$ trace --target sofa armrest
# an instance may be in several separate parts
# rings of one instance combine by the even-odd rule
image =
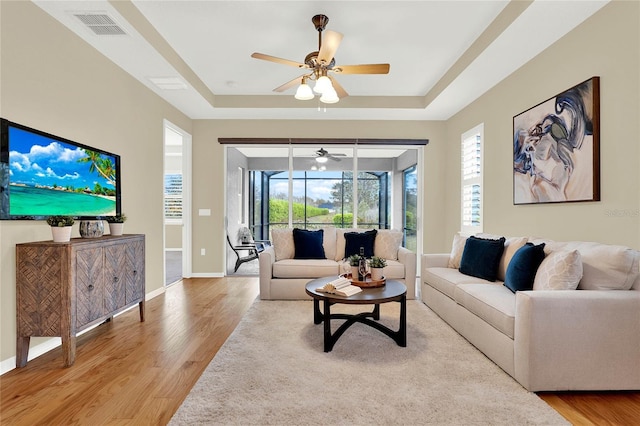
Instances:
[[[428,268],[437,267],[448,267],[448,263],[450,255],[449,253],[438,253],[436,254],[423,254],[421,257],[421,276],[424,277],[425,275],[424,271]]]
[[[515,377],[528,391],[557,390],[611,390],[640,389],[640,306],[640,291],[629,290],[625,291],[569,290],[565,291],[525,291],[516,293],[516,308],[514,338],[514,353]]]
[[[260,299],[270,299],[270,290],[271,286],[270,283],[273,275],[272,271],[275,260],[275,250],[273,246],[267,246],[263,251],[259,253],[259,273],[260,295]]]
[[[415,299],[416,295],[416,286],[417,264],[417,254],[409,250],[404,247],[400,247],[398,251],[398,261],[404,265],[405,271],[405,284],[407,288],[407,299]]]

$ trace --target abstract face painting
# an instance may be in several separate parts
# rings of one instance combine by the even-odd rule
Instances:
[[[518,115],[513,118],[513,168],[514,204],[527,204],[584,201],[596,201],[600,200],[599,181],[599,77],[594,77]]]

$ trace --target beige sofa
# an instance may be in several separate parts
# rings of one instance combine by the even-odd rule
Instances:
[[[349,232],[361,232],[361,229],[347,229],[328,227],[323,229],[323,243],[326,259],[294,259],[295,246],[293,242],[292,229],[272,229],[272,244],[259,254],[260,282],[260,299],[287,299],[291,300],[310,299],[305,290],[305,285],[313,279],[328,276],[336,276],[351,269],[345,259],[345,240],[344,233]],[[416,265],[417,255],[409,250],[400,246],[402,239],[402,231],[390,230],[378,230],[375,240],[374,255],[386,258],[387,265],[382,272],[387,279],[393,279],[403,282],[407,287],[407,299],[414,299],[416,292]]]
[[[584,242],[559,242],[530,239],[535,245],[545,241],[545,259],[536,273],[534,290],[512,292],[500,280],[492,282],[462,274],[455,268],[462,238],[458,236],[451,254],[423,254],[421,269],[421,299],[435,312],[488,357],[530,391],[587,390],[640,390],[640,299],[639,252],[626,247]],[[567,264],[551,264],[558,259],[567,259],[570,254],[574,257],[569,268],[578,269],[578,289],[538,289],[557,281]],[[508,238],[498,274],[503,281],[511,257],[527,238]]]

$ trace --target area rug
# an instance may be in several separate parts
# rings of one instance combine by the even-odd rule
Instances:
[[[347,330],[330,353],[323,353],[323,325],[313,325],[312,301],[263,301],[257,300],[214,358],[171,420],[170,425],[308,425],[313,424],[336,425],[406,425],[427,424],[450,425],[564,425],[569,423],[533,393],[528,392],[445,323],[420,301],[407,301],[407,348],[400,347],[387,336],[368,326],[357,323]],[[381,323],[397,330],[399,303],[381,304]],[[334,305],[331,313],[362,311],[365,306]],[[331,325],[334,330],[342,321],[334,320]]]

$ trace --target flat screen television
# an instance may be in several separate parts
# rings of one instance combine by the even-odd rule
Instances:
[[[120,156],[0,118],[0,220],[41,220],[52,215],[66,215],[81,219],[101,219],[121,213]]]

